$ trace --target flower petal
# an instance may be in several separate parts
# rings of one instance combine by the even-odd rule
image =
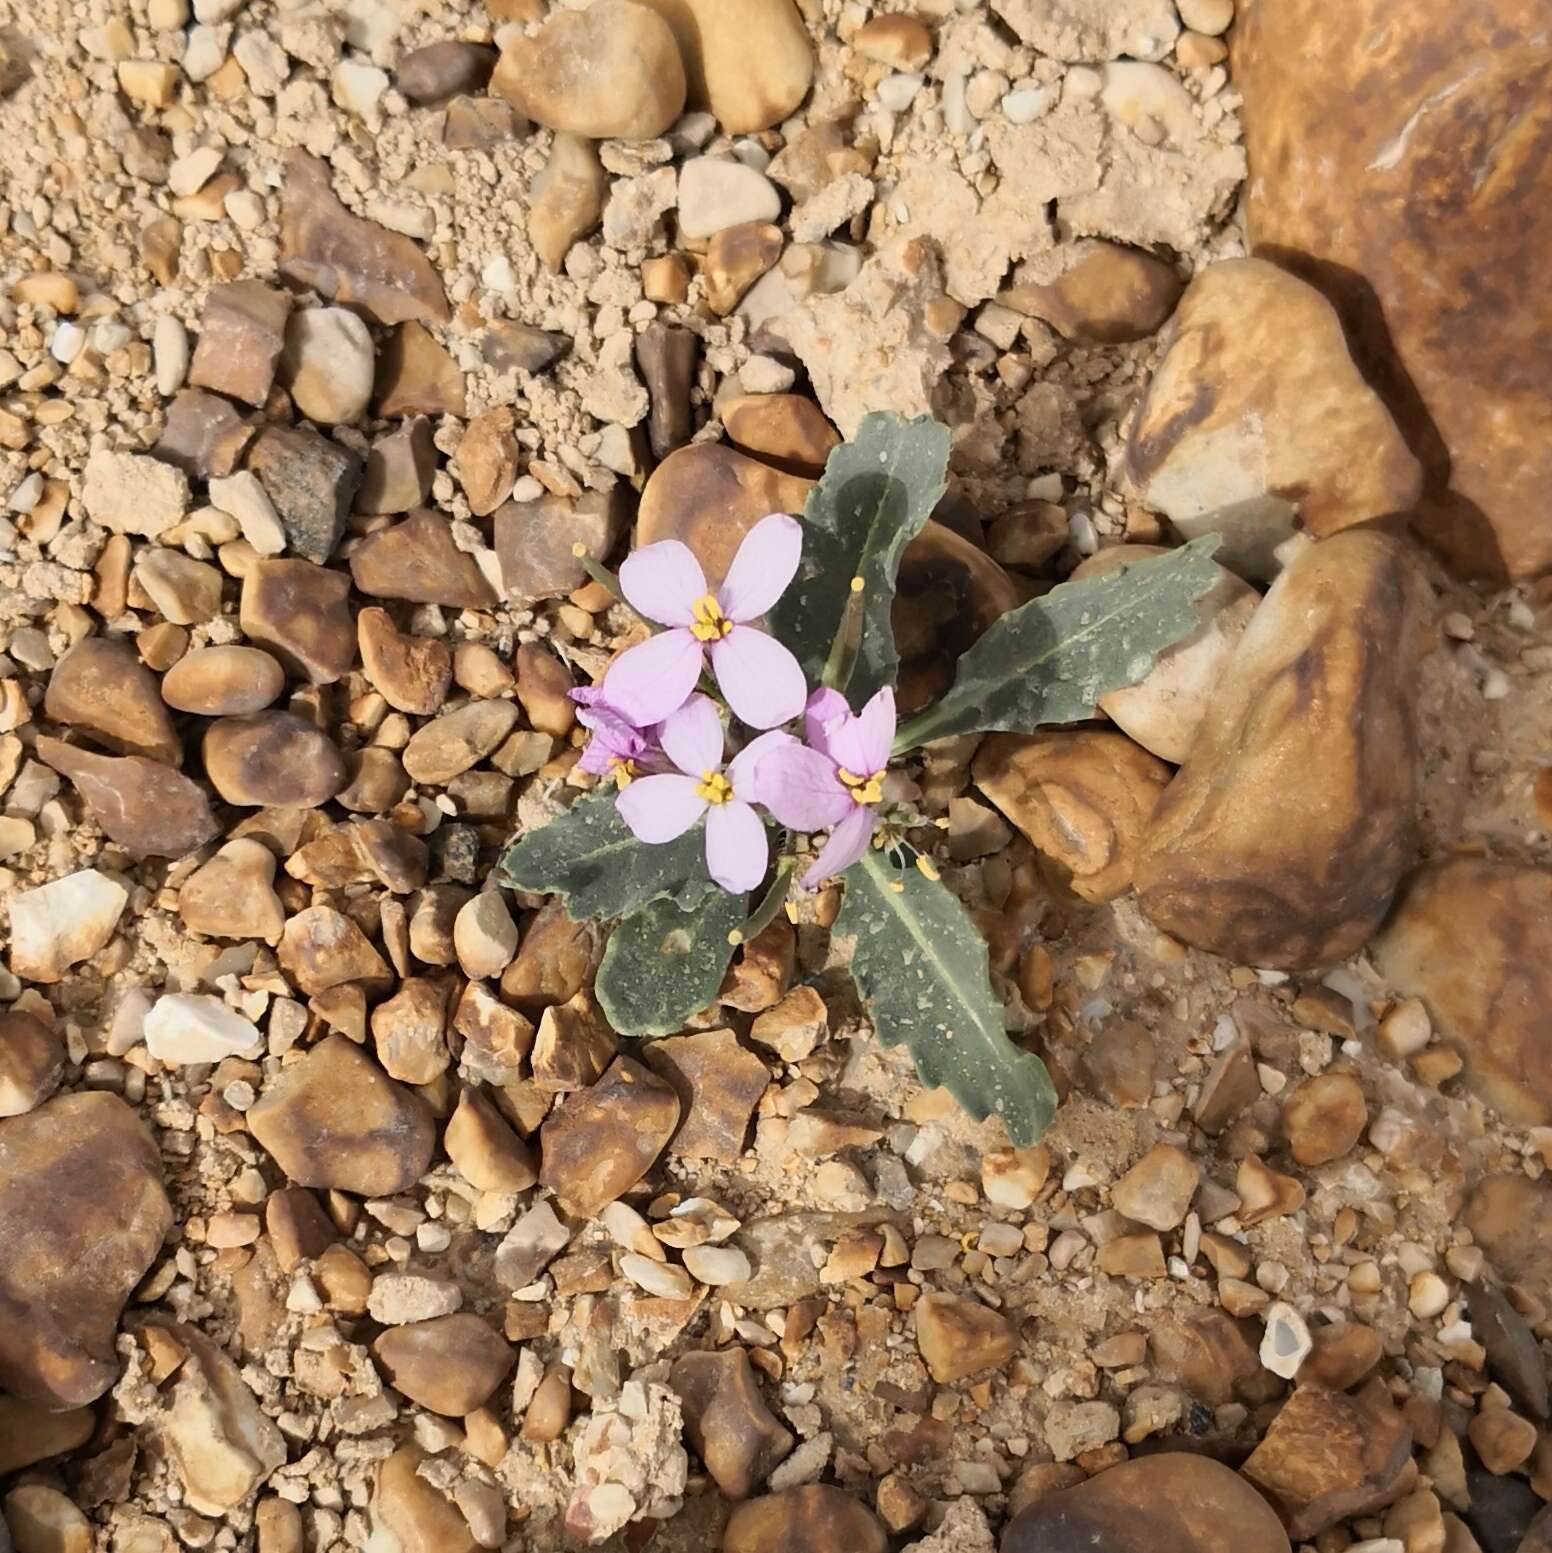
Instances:
[[[803,672],[792,652],[772,637],[747,625],[735,625],[728,635],[709,645],[710,655],[717,682],[731,710],[744,723],[758,729],[771,729],[799,715],[807,693]]]
[[[817,751],[795,743],[791,746],[773,750],[761,759],[755,774],[756,800],[764,804],[781,824],[798,831],[817,831],[839,824],[858,806],[839,779],[833,761]]]
[[[703,663],[703,648],[688,629],[678,628],[658,634],[627,650],[612,662],[602,684],[610,705],[628,721],[642,729],[663,720],[680,708],[693,690]]]
[[[711,807],[706,826],[706,861],[711,878],[728,892],[739,894],[753,890],[764,877],[768,864],[768,843],[763,824],[753,808],[745,802],[733,801]]]
[[[666,625],[688,625],[692,618],[691,605],[708,591],[703,571],[691,550],[679,540],[664,540],[646,546],[631,553],[620,566],[619,578],[622,592],[627,602],[646,619]]]
[[[829,736],[829,752],[841,767],[858,776],[871,776],[887,765],[895,734],[896,714],[893,690],[886,686],[873,696],[858,715],[831,729]]]
[[[812,865],[801,879],[803,889],[817,890],[827,879],[842,874],[867,852],[875,824],[875,815],[872,807],[854,806],[853,812],[834,829]]]
[[[822,687],[815,690],[809,697],[804,710],[805,738],[810,746],[826,754],[830,754],[829,741],[833,727],[851,716],[850,707],[842,693],[830,687]]]
[[[774,606],[794,577],[801,557],[803,535],[802,524],[785,513],[772,513],[757,522],[743,540],[716,595],[725,616],[737,622],[756,620]]]
[[[696,783],[691,777],[671,773],[637,778],[621,791],[617,800],[617,811],[636,839],[649,844],[661,844],[677,839],[693,826],[708,806],[706,801],[695,793]]]
[[[659,741],[664,751],[680,771],[698,779],[708,770],[719,770],[723,764],[724,732],[715,704],[706,695],[691,695],[684,706],[667,718],[661,727]]]
[[[774,751],[787,746],[796,746],[798,741],[790,734],[777,730],[772,730],[758,736],[733,758],[726,770],[732,783],[735,796],[744,802],[761,802],[757,786],[759,765]]]

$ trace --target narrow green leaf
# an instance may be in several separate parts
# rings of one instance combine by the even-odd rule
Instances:
[[[907,1046],[923,1084],[947,1087],[961,1106],[978,1121],[998,1114],[1016,1146],[1028,1146],[1042,1136],[1057,1108],[1055,1092],[1043,1062],[1013,1045],[1005,1033],[1002,1008],[990,985],[986,942],[950,889],[913,869],[899,871],[882,852],[871,851],[845,875],[845,901],[834,931],[855,937],[851,970],[882,1044]]]
[[[768,617],[771,629],[797,656],[811,684],[819,683],[844,618],[853,576],[864,579],[863,617],[853,673],[848,688],[854,707],[897,678],[899,660],[889,618],[904,547],[920,530],[946,488],[949,432],[929,416],[908,420],[890,413],[871,413],[863,419],[855,439],[834,449],[805,506],[803,558],[796,578]]]
[[[675,893],[687,908],[716,889],[705,869],[703,828],[698,826],[672,843],[650,845],[637,841],[618,816],[613,789],[585,795],[567,812],[526,835],[505,853],[499,866],[504,882],[520,890],[563,895],[573,919],[620,917],[665,894]]]
[[[1215,585],[1222,573],[1212,558],[1218,536],[1205,536],[1165,555],[1147,558],[1090,580],[1066,583],[1000,617],[960,659],[954,683],[941,701],[903,725],[895,744],[899,753],[930,740],[973,731],[1031,731],[1040,725],[1078,721],[1093,716],[1100,696],[1144,679],[1160,653],[1196,628],[1196,602]]]
[[[682,910],[673,898],[657,898],[625,918],[611,934],[595,983],[595,994],[613,1029],[631,1037],[665,1035],[681,1029],[688,1018],[707,1006],[717,994],[735,949],[728,936],[744,919],[747,897],[718,890],[692,910]]]

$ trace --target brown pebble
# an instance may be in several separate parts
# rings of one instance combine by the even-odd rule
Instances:
[[[64,1071],[65,1045],[48,1025],[34,1015],[22,1009],[13,1008],[0,1012],[0,1119],[18,1116],[37,1108],[58,1086]],[[0,1442],[0,1459],[5,1447]]]
[[[180,658],[163,677],[160,688],[163,700],[176,710],[215,717],[247,715],[267,708],[283,691],[285,674],[279,662],[269,653],[254,647],[222,645],[196,649]]]
[[[1513,1471],[1523,1465],[1535,1448],[1538,1436],[1535,1425],[1505,1407],[1483,1407],[1471,1419],[1466,1429],[1471,1443],[1483,1465],[1491,1474],[1500,1475]]]
[[[721,1553],[823,1553],[887,1553],[888,1539],[879,1519],[860,1501],[831,1485],[813,1483],[746,1501],[735,1508],[722,1535]]]
[[[344,808],[355,813],[382,814],[389,812],[403,799],[411,784],[398,756],[392,751],[374,747],[346,753],[345,759],[347,783],[336,795],[336,801]]]
[[[54,665],[43,702],[44,714],[54,722],[81,728],[97,742],[117,753],[141,756],[175,766],[182,763],[182,749],[154,675],[137,660],[133,651],[119,638],[87,637],[68,650]]]
[[[722,407],[722,419],[730,442],[748,454],[794,473],[811,478],[818,477],[831,451],[840,444],[840,436],[813,401],[796,394],[747,394],[734,398]]]
[[[368,596],[473,609],[489,609],[497,603],[497,593],[473,556],[457,548],[447,519],[438,513],[423,510],[414,512],[398,524],[367,537],[350,555],[350,569],[357,588]]]
[[[531,244],[549,271],[558,274],[572,245],[600,223],[609,182],[593,144],[569,133],[554,135],[547,164],[530,186],[528,233]]]
[[[411,416],[402,421],[398,427],[376,439],[368,453],[356,499],[357,510],[370,514],[402,513],[423,505],[428,498],[437,464],[437,455],[429,420],[421,416]]]
[[[429,1084],[446,1071],[450,1058],[445,1036],[447,1008],[447,987],[426,977],[406,977],[393,995],[372,1010],[371,1027],[374,1046],[380,1063],[391,1078],[413,1085]]]
[[[402,752],[404,768],[415,782],[427,785],[443,784],[479,763],[502,743],[517,722],[517,708],[509,701],[478,700],[436,718],[416,731]]]
[[[851,37],[851,46],[866,58],[889,66],[896,71],[919,72],[930,60],[932,53],[932,36],[926,25],[914,16],[891,14],[870,17]]]
[[[237,280],[209,289],[200,317],[198,338],[189,369],[187,382],[194,387],[211,389],[259,408],[266,403],[273,385],[292,301],[288,293],[253,280]]]
[[[706,289],[707,304],[719,318],[731,313],[754,283],[775,265],[782,253],[784,238],[780,228],[769,223],[747,222],[722,229],[711,236],[701,273]]]
[[[537,642],[525,642],[518,648],[515,659],[517,696],[533,728],[541,732],[560,736],[568,733],[575,724],[575,704],[569,697],[575,683],[567,666],[551,649]]]
[[[1126,1217],[1160,1231],[1174,1229],[1182,1223],[1197,1189],[1200,1172],[1195,1162],[1182,1150],[1170,1144],[1158,1144],[1148,1151],[1112,1188],[1112,1201],[1117,1211]]]
[[[1292,1157],[1300,1164],[1311,1168],[1343,1157],[1357,1145],[1369,1118],[1361,1084],[1350,1074],[1330,1073],[1308,1078],[1290,1093],[1283,1107],[1283,1125]]]
[[[435,105],[462,93],[482,90],[496,65],[497,51],[481,44],[446,39],[414,50],[401,57],[395,73],[395,85],[407,101],[418,106]]]
[[[1092,1038],[1079,1060],[1085,1087],[1107,1103],[1125,1109],[1137,1109],[1146,1105],[1153,1099],[1156,1057],[1153,1038],[1142,1025],[1133,1020],[1111,1020]]]
[[[464,376],[451,354],[417,321],[399,324],[379,353],[374,393],[377,414],[386,419],[407,415],[452,416],[463,417],[466,413],[466,393]]]
[[[770,1084],[771,1074],[760,1059],[741,1045],[731,1028],[659,1039],[646,1045],[643,1054],[649,1066],[672,1085],[680,1098],[683,1120],[668,1150],[675,1157],[735,1163],[741,1157],[752,1114]]]
[[[479,1316],[462,1312],[391,1327],[372,1343],[373,1353],[384,1368],[392,1385],[414,1402],[444,1416],[461,1417],[483,1405],[509,1373],[516,1359],[515,1350]]]
[[[653,455],[660,460],[689,442],[693,429],[690,399],[700,347],[699,337],[689,330],[656,321],[637,337],[634,355],[650,399],[648,434]]]
[[[451,1161],[468,1182],[479,1190],[500,1193],[527,1191],[537,1181],[537,1170],[531,1152],[487,1098],[476,1089],[464,1089],[445,1130],[443,1143]]]
[[[356,624],[362,662],[367,678],[395,709],[419,715],[432,715],[445,703],[452,676],[452,658],[446,647],[434,638],[418,637],[399,632],[386,610],[371,606],[358,614]]]
[[[562,1366],[551,1366],[540,1382],[524,1414],[521,1429],[523,1439],[532,1443],[548,1443],[558,1439],[568,1426],[572,1415],[571,1373]]]
[[[241,837],[228,842],[206,863],[185,880],[178,892],[178,912],[188,930],[212,937],[238,939],[257,938],[271,944],[278,943],[285,925],[285,910],[273,887],[277,860],[268,847],[253,838]]]
[[[508,501],[495,510],[494,543],[499,560],[506,599],[526,603],[568,594],[586,583],[588,574],[572,547],[580,543],[593,561],[604,561],[619,542],[626,521],[618,494],[590,492],[575,500],[548,494],[527,502]]]
[[[731,1500],[745,1499],[763,1483],[773,1469],[791,1452],[796,1439],[767,1408],[746,1351],[735,1347],[719,1352],[696,1352],[679,1357],[669,1374],[669,1385],[679,1395],[683,1408],[686,1434],[722,1493]]]
[[[465,428],[452,461],[452,467],[463,489],[471,511],[477,516],[485,516],[495,511],[509,496],[519,470],[519,450],[514,433],[515,417],[510,407],[497,406],[473,418]]]
[[[270,426],[260,433],[247,454],[247,468],[257,476],[284,530],[286,548],[292,554],[319,565],[327,561],[340,541],[363,470],[359,455],[310,427]]]
[[[979,1302],[944,1293],[929,1293],[917,1301],[914,1312],[916,1344],[935,1382],[947,1385],[1004,1365],[1017,1349],[1016,1331],[1006,1317]]]
[[[1383,1344],[1378,1332],[1358,1322],[1335,1322],[1311,1328],[1312,1349],[1298,1369],[1300,1382],[1313,1382],[1334,1391],[1346,1391],[1367,1376],[1383,1355]]]
[[[1041,266],[1041,278],[1031,276],[1000,294],[998,301],[1018,312],[1044,320],[1067,338],[1086,343],[1117,343],[1138,340],[1157,332],[1173,310],[1184,288],[1172,266],[1148,253],[1105,241],[1089,240],[1067,246]]]
[[[360,981],[373,986],[385,986],[389,978],[388,966],[355,922],[330,906],[310,906],[287,920],[279,951],[279,962],[304,993],[314,996],[346,982]]]
[[[218,719],[207,728],[201,745],[205,770],[222,799],[238,806],[312,808],[328,801],[345,785],[345,764],[335,743],[309,723],[289,712],[269,711],[243,717]]]
[[[348,604],[350,577],[305,560],[266,559],[253,562],[244,581],[238,619],[249,640],[273,653],[289,671],[317,685],[333,684],[348,672],[354,660],[355,638]]]
[[[242,454],[254,435],[254,429],[224,397],[195,388],[181,389],[168,407],[163,432],[152,450],[157,457],[183,470],[192,479],[203,480],[230,475],[237,467]]]

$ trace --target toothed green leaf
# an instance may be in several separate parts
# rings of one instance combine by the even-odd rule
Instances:
[[[887,1046],[906,1045],[924,1085],[947,1087],[961,1106],[978,1121],[996,1113],[1016,1145],[1025,1146],[1039,1140],[1056,1109],[1056,1096],[1047,1069],[1037,1057],[1014,1046],[1005,1033],[1002,1007],[990,984],[986,942],[950,889],[910,867],[902,872],[884,853],[872,851],[845,874],[845,898],[834,931],[855,938],[851,971],[880,1041]]]
[[[727,936],[744,921],[747,897],[716,891],[692,909],[684,910],[672,896],[653,900],[622,920],[611,934],[595,983],[595,994],[612,1027],[622,1035],[660,1036],[680,1030],[687,1019],[707,1006],[717,994],[735,949]]]

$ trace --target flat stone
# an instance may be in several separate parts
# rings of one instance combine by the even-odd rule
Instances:
[[[649,1067],[672,1085],[680,1100],[683,1119],[668,1149],[676,1157],[734,1163],[741,1157],[753,1111],[770,1084],[771,1074],[762,1061],[741,1045],[731,1028],[655,1040],[645,1046],[643,1054]]]
[[[445,40],[413,50],[400,59],[395,74],[395,85],[407,101],[418,106],[436,105],[462,93],[480,92],[485,86],[495,66],[498,52],[482,44]]]
[[[280,964],[306,994],[313,997],[345,982],[361,981],[370,984],[386,984],[389,978],[388,967],[356,922],[331,907],[315,904],[287,919],[279,951]]]
[[[178,858],[192,852],[221,833],[205,792],[185,775],[160,762],[136,756],[107,756],[51,738],[39,737],[36,746],[37,757],[70,780],[105,834],[136,858],[152,856]]]
[[[479,1190],[507,1194],[529,1190],[537,1181],[537,1167],[527,1146],[503,1118],[495,1105],[477,1090],[465,1088],[446,1127],[443,1142],[450,1159],[461,1175]]]
[[[590,1218],[642,1178],[665,1148],[680,1119],[681,1104],[671,1085],[631,1059],[619,1056],[594,1087],[568,1095],[548,1117],[540,1130],[541,1184],[553,1192],[564,1210],[577,1217]]]
[[[435,638],[418,637],[399,632],[385,609],[372,607],[359,612],[356,623],[363,668],[370,683],[395,709],[429,717],[445,703],[452,676],[452,658],[447,648]]]
[[[244,580],[239,615],[242,630],[252,642],[270,650],[290,672],[318,685],[335,683],[348,672],[354,660],[355,637],[348,605],[350,579],[342,572],[332,571],[310,561],[279,558],[251,562]]]
[[[400,523],[367,537],[350,554],[350,569],[357,588],[369,596],[471,609],[490,609],[497,603],[497,593],[473,556],[457,548],[448,520],[436,511],[414,511]]]
[[[356,499],[357,510],[369,514],[402,513],[424,505],[429,495],[438,460],[430,422],[422,416],[405,417],[397,428],[375,439],[368,453]]]
[[[420,1097],[391,1080],[362,1050],[344,1036],[332,1035],[317,1044],[299,1061],[285,1066],[246,1115],[250,1131],[294,1184],[383,1198],[410,1189],[426,1171],[437,1139],[430,1111]]]
[[[814,52],[804,20],[793,0],[645,0],[671,27],[684,63],[689,107],[709,110],[729,135],[750,134],[770,128],[793,113],[807,94],[814,70]]]
[[[535,35],[515,35],[504,48],[489,86],[492,93],[508,100],[527,117],[549,129],[595,139],[650,140],[664,133],[677,118],[685,105],[685,69],[674,34],[660,16],[632,0],[597,0],[586,10],[553,12]]]
[[[18,1116],[35,1109],[57,1089],[64,1073],[65,1043],[39,1018],[23,1009],[11,1008],[0,1013],[0,1119]]]
[[[1008,1318],[977,1301],[944,1293],[927,1293],[918,1300],[914,1308],[916,1344],[935,1382],[943,1386],[1005,1365],[1017,1350],[1017,1333]]]
[[[223,800],[242,807],[312,808],[328,801],[346,784],[344,761],[332,740],[301,718],[287,712],[267,711],[244,717],[222,718],[208,725],[201,749],[206,774]]]
[[[510,495],[519,470],[519,450],[514,432],[516,416],[509,406],[497,406],[473,418],[465,429],[453,458],[453,467],[472,512],[477,516],[485,516],[495,511]]]
[[[518,722],[517,708],[511,701],[473,701],[426,723],[416,731],[402,752],[403,765],[413,780],[424,785],[440,785],[473,767],[500,746]]]
[[[494,1274],[499,1284],[510,1290],[522,1289],[532,1283],[544,1269],[570,1242],[571,1233],[558,1217],[548,1199],[535,1202],[521,1215],[495,1251]]]
[[[264,486],[252,471],[243,469],[224,476],[212,476],[209,481],[210,501],[216,510],[227,514],[237,521],[243,537],[259,556],[274,556],[285,550],[287,543],[286,530]]]
[[[1492,1268],[1504,1283],[1524,1287],[1544,1308],[1552,1299],[1552,1195],[1544,1185],[1518,1175],[1490,1176],[1480,1183],[1467,1203],[1463,1218],[1475,1241],[1486,1253]]]
[[[119,1370],[113,1342],[123,1306],[161,1251],[174,1217],[162,1181],[159,1149],[131,1110],[114,1095],[86,1092],[57,1097],[30,1113],[0,1122],[0,1243],[7,1251],[0,1263],[0,1303],[8,1314],[0,1330],[0,1384],[15,1397],[52,1409],[76,1408],[93,1401],[111,1385]]]
[[[813,401],[796,394],[748,394],[737,396],[722,407],[721,415],[729,440],[741,451],[806,479],[817,479],[831,451],[840,444],[840,436]]]
[[[543,329],[513,320],[498,319],[491,322],[481,339],[481,354],[486,363],[499,372],[516,371],[532,374],[540,373],[569,353],[573,343],[570,337],[558,331]],[[557,146],[571,137],[556,137]],[[570,142],[587,147],[587,142]]]
[[[735,1508],[723,1532],[722,1553],[820,1553],[886,1553],[889,1539],[877,1517],[859,1500],[829,1484],[811,1483],[746,1501]]]
[[[446,322],[451,315],[446,296],[434,266],[412,239],[351,213],[333,192],[328,164],[298,149],[288,153],[282,196],[280,272],[287,278],[310,287],[332,301],[359,306],[380,323],[392,325],[411,320]]]
[[[218,717],[250,714],[267,708],[284,690],[284,671],[276,658],[258,648],[233,644],[198,648],[184,655],[162,678],[159,693],[168,706],[180,711]]]
[[[275,855],[264,843],[242,836],[225,844],[213,857],[184,881],[178,892],[177,909],[186,929],[210,937],[237,939],[256,938],[273,945],[279,942],[285,925],[285,910],[273,886],[276,867]]]
[[[572,245],[598,225],[604,211],[609,182],[593,144],[574,135],[558,134],[553,139],[548,163],[531,183],[528,234],[534,250],[552,273],[559,273]],[[512,363],[523,370],[543,370],[524,367],[521,358]]]
[[[1099,1548],[1108,1553],[1149,1553],[1163,1547],[1174,1553],[1215,1553],[1229,1541],[1238,1553],[1289,1553],[1289,1539],[1273,1511],[1251,1485],[1221,1462],[1191,1451],[1166,1451],[1125,1461],[1078,1484],[1046,1494],[1015,1516],[1005,1530],[1001,1553],[1086,1553]]]
[[[87,637],[68,650],[54,665],[42,706],[49,720],[82,729],[96,741],[114,752],[141,756],[175,766],[182,763],[182,749],[154,675],[137,658],[131,646],[121,638]]]
[[[89,519],[116,533],[135,535],[154,539],[183,519],[190,506],[189,479],[183,471],[153,455],[97,448],[86,461],[82,489],[82,503]]]
[[[291,304],[290,294],[250,279],[233,281],[210,288],[201,313],[198,336],[187,379],[192,387],[210,389],[256,407],[263,407],[272,388]]]
[[[71,967],[93,956],[111,941],[128,898],[128,891],[117,881],[94,869],[85,869],[11,896],[9,907],[9,963],[12,971],[27,982],[52,983],[62,980]]]
[[[1180,23],[1171,0],[1052,0],[993,0],[993,9],[1023,42],[1054,58],[1070,62],[1103,61],[1124,57],[1152,61],[1164,59],[1180,33]]]
[[[1165,513],[1185,537],[1225,530],[1221,515],[1271,500],[1293,505],[1302,529],[1317,538],[1412,506],[1421,490],[1421,469],[1382,403],[1351,360],[1337,313],[1315,289],[1262,259],[1217,262],[1202,271],[1185,291],[1165,338],[1163,355],[1130,427],[1125,474],[1147,504]],[[1229,540],[1218,557],[1230,569],[1255,580],[1274,576],[1278,561],[1265,544],[1251,548]]]
[[[1312,1168],[1342,1158],[1356,1146],[1369,1120],[1362,1087],[1354,1075],[1343,1073],[1326,1073],[1303,1080],[1285,1099],[1282,1119],[1290,1153],[1298,1164]]]
[[[280,360],[280,379],[300,412],[312,420],[327,425],[355,423],[364,414],[372,394],[375,374],[375,350],[369,331],[357,314],[343,307],[297,309],[291,314],[285,329],[285,343]]]
[[[1520,1126],[1552,1123],[1552,1052],[1547,1049],[1545,1015],[1552,983],[1552,871],[1480,858],[1458,857],[1427,865],[1410,878],[1373,950],[1377,968],[1398,992],[1422,998],[1438,1032],[1465,1060],[1465,1081],[1472,1091]]]
[[[977,787],[1040,852],[1070,876],[1070,888],[1083,899],[1103,902],[1130,888],[1137,857],[1156,804],[1172,774],[1163,762],[1118,733],[1098,729],[1029,734],[995,734],[983,742],[972,767]]]
[[[689,442],[693,429],[690,398],[700,346],[699,338],[691,331],[656,321],[636,338],[634,357],[647,390],[649,403],[648,438],[654,457],[660,459]]]
[[[93,1553],[94,1537],[92,1524],[75,1504],[59,1490],[44,1483],[25,1483],[11,1489],[0,1502],[0,1551],[11,1553],[14,1538],[22,1553]]]
[[[459,1313],[393,1327],[378,1337],[372,1345],[373,1353],[385,1370],[390,1383],[412,1401],[444,1416],[463,1417],[483,1405],[512,1369],[517,1352],[481,1318],[469,1313]]]
[[[1467,1286],[1467,1306],[1474,1339],[1485,1348],[1491,1373],[1518,1405],[1538,1420],[1546,1421],[1549,1413],[1549,1388],[1546,1367],[1539,1345],[1525,1319],[1498,1289],[1479,1278]]]
[[[182,626],[206,623],[221,613],[224,575],[219,568],[167,547],[152,547],[143,550],[137,558],[131,579],[131,589],[144,595],[165,621]]]
[[[1424,623],[1430,611],[1407,547],[1386,535],[1360,528],[1314,545],[1286,569],[1257,611],[1222,680],[1186,761],[1156,807],[1133,872],[1142,909],[1157,926],[1191,944],[1253,966],[1300,968],[1335,962],[1360,949],[1383,919],[1410,854],[1416,792],[1416,731],[1409,700],[1413,665],[1428,643]]]
[[[606,560],[622,536],[625,520],[622,502],[614,493],[589,492],[576,499],[547,494],[530,501],[507,501],[494,513],[494,545],[499,561],[505,597],[512,602],[528,603],[569,594],[584,585],[589,576],[572,547],[581,543],[587,557],[600,563]]]
[[[464,416],[467,411],[465,377],[450,352],[419,323],[409,322],[396,327],[380,353],[374,390],[377,414],[384,418],[422,414],[430,416]]]
[[[163,432],[152,450],[154,456],[180,469],[188,478],[199,480],[228,476],[234,471],[256,430],[226,398],[197,388],[181,389],[168,407]]]
[[[796,1439],[767,1408],[746,1352],[738,1347],[716,1352],[689,1353],[674,1362],[668,1381],[681,1400],[687,1436],[724,1496],[732,1500],[747,1499],[791,1452]]]
[[[1392,1404],[1383,1382],[1376,1378],[1354,1396],[1307,1384],[1296,1387],[1243,1467],[1244,1475],[1260,1488],[1281,1515],[1294,1542],[1308,1541],[1339,1521],[1367,1513],[1390,1502],[1408,1464],[1412,1440],[1411,1427]]]
[[[256,438],[247,455],[247,467],[257,475],[279,518],[289,552],[320,565],[326,562],[341,538],[361,473],[361,462],[355,454],[310,428],[270,425]]]

